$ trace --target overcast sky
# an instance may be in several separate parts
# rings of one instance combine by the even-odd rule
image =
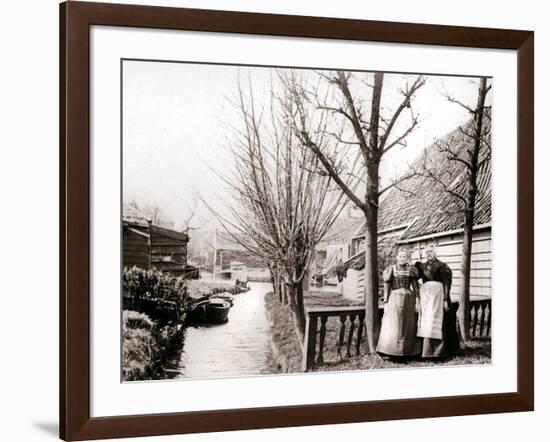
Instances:
[[[225,141],[229,129],[238,124],[230,99],[236,95],[238,78],[250,78],[253,89],[260,99],[268,93],[273,70],[268,68],[133,61],[125,61],[123,67],[123,198],[125,203],[135,200],[139,206],[159,206],[178,227],[187,214],[195,191],[219,210],[230,198],[224,185],[212,170],[223,171],[232,163]],[[381,168],[381,178],[386,181],[402,173],[424,147],[468,120],[467,112],[459,106],[448,102],[441,92],[445,90],[458,99],[474,107],[477,96],[477,83],[470,78],[456,77],[428,76],[426,85],[416,94],[413,104],[420,117],[420,123],[408,139],[408,147],[395,149],[385,156]],[[386,75],[383,92],[383,102],[397,101],[399,95],[397,85],[402,84],[404,76]],[[194,222],[200,224],[212,217],[206,207],[199,207]],[[217,223],[209,222],[213,228]]]

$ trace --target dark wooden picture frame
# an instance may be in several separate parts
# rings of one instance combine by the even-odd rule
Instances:
[[[71,1],[60,5],[60,435],[65,440],[110,438],[343,423],[534,410],[534,236],[534,192],[533,175],[534,143],[534,33],[529,31],[476,28],[295,16],[96,3]],[[96,25],[337,39],[394,43],[405,43],[516,50],[518,58],[518,105],[517,136],[518,174],[517,237],[518,245],[517,268],[518,276],[517,299],[517,391],[507,393],[330,404],[320,404],[128,416],[90,417],[90,106],[90,28]]]

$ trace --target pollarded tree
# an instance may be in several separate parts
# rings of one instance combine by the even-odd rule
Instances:
[[[374,353],[379,333],[377,251],[379,197],[388,190],[411,176],[409,172],[382,189],[379,171],[382,158],[396,146],[405,146],[408,136],[418,124],[418,119],[411,106],[414,95],[425,83],[424,77],[419,76],[408,82],[406,76],[402,81],[402,88],[399,92],[397,100],[389,100],[383,103],[384,73],[360,74],[341,71],[330,72],[318,72],[316,80],[310,81],[303,75],[289,74],[284,79],[288,95],[292,98],[292,103],[287,109],[287,118],[301,144],[313,153],[329,176],[349,199],[363,212],[365,219],[365,266],[364,289],[366,308],[366,327],[369,352]]]
[[[257,99],[250,81],[246,93],[239,82],[237,106],[239,122],[228,142],[233,155],[233,163],[223,179],[232,191],[233,202],[226,215],[216,214],[228,233],[248,251],[268,263],[273,277],[275,292],[282,284],[286,289],[286,293],[299,336],[302,340],[305,330],[305,317],[303,284],[308,278],[308,271],[312,261],[315,247],[325,236],[342,210],[344,197],[340,189],[333,184],[331,176],[321,167],[320,160],[310,149],[304,147],[288,123],[285,112],[294,106],[288,96],[274,92],[278,85],[273,85],[269,98]],[[318,142],[323,146],[325,141],[322,136]],[[324,127],[317,127],[322,132]]]

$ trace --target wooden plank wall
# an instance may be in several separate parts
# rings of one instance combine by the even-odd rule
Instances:
[[[123,238],[123,267],[131,267],[135,266],[146,269],[148,268],[148,238],[128,229],[124,229]]]
[[[187,262],[187,242],[162,235],[162,233],[153,232],[151,240],[151,256],[152,266],[161,271],[174,273],[177,276],[182,272]]]
[[[151,266],[162,271],[169,271],[175,274],[182,273],[187,262],[187,242],[167,237],[157,233],[154,233],[151,239]],[[149,269],[149,248],[147,236],[137,233],[131,229],[124,229],[123,238],[123,267],[129,267],[136,266],[145,269]],[[165,259],[169,256],[170,260]]]
[[[472,249],[471,273],[470,282],[470,294],[471,298],[475,299],[479,298],[484,299],[491,297],[492,248],[491,239],[491,230],[489,229],[474,231]],[[437,255],[440,260],[448,264],[453,272],[453,284],[451,288],[451,297],[458,296],[461,284],[462,234],[438,238],[436,241],[437,246]],[[413,261],[419,260],[419,252],[421,261],[425,260],[425,247],[431,241],[423,241],[414,244],[410,244],[412,251],[411,257]]]
[[[472,250],[471,276],[470,281],[470,293],[471,299],[486,299],[491,297],[492,257],[491,228],[474,231]],[[456,301],[461,283],[462,234],[457,234],[440,237],[432,240],[417,241],[419,242],[404,244],[411,249],[411,261],[425,261],[425,246],[434,241],[437,245],[437,250],[438,258],[449,265],[453,272],[453,284],[451,290],[451,295]],[[355,299],[359,300],[363,298],[363,272],[358,272]],[[348,298],[354,298],[353,294],[349,294],[349,289],[344,291]]]

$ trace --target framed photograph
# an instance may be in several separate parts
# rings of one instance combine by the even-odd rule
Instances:
[[[65,441],[522,411],[534,410],[533,351],[533,168],[534,34],[529,31],[476,28],[69,1],[60,5],[60,220],[60,435]]]

